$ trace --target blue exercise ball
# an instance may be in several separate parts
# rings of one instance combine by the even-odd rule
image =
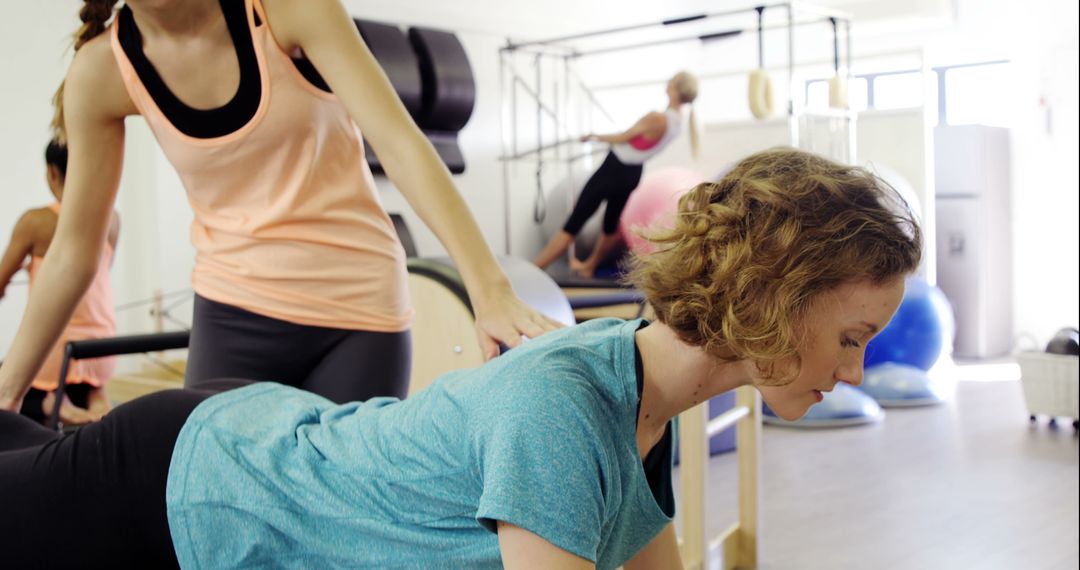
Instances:
[[[939,288],[929,285],[923,278],[913,277],[907,280],[905,294],[897,312],[888,325],[867,346],[863,367],[869,368],[882,363],[902,364],[927,371],[935,364],[946,342],[950,343],[953,319],[951,306],[944,294]]]
[[[941,382],[933,380],[925,370],[911,366],[889,362],[867,368],[859,389],[872,397],[883,407],[907,407],[933,405],[944,402],[943,386]]]

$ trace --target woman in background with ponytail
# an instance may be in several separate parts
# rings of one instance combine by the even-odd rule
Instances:
[[[57,95],[54,128],[70,149],[63,214],[19,329],[0,372],[0,409],[18,410],[33,378],[91,280],[107,234],[121,174],[126,116],[142,115],[183,183],[195,214],[190,234],[197,254],[192,277],[196,297],[185,385],[194,388],[221,377],[279,381],[341,402],[407,394],[411,356],[411,317],[404,252],[382,205],[364,155],[361,134],[372,145],[391,180],[444,245],[462,275],[477,316],[477,337],[486,356],[496,356],[500,342],[511,347],[558,326],[518,299],[434,149],[409,116],[339,0],[127,0],[118,11],[116,0],[84,0],[74,60]],[[321,78],[304,75],[296,65],[300,57],[311,61]]]
[[[620,217],[630,195],[640,182],[644,162],[664,149],[682,130],[682,108],[689,104],[690,142],[693,155],[697,157],[699,144],[692,104],[698,95],[698,78],[687,71],[680,71],[667,82],[666,88],[669,104],[663,112],[650,112],[637,121],[632,127],[621,133],[605,135],[588,134],[581,137],[582,142],[594,140],[609,143],[611,149],[601,166],[590,178],[584,187],[563,229],[552,238],[533,262],[542,269],[566,253],[578,233],[603,202],[607,202],[603,223],[603,232],[588,258],[582,261],[572,256],[570,263],[572,271],[586,278],[592,277],[597,267],[619,242],[618,230]]]

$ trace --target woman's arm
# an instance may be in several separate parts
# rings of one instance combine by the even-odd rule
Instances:
[[[454,186],[449,173],[431,145],[410,117],[378,63],[360,37],[350,17],[338,0],[264,0],[267,16],[277,42],[287,53],[299,48],[312,62],[344,105],[378,156],[388,176],[446,248],[462,276],[476,312],[481,344],[488,358],[498,354],[498,342],[517,347],[522,335],[532,337],[561,326],[534,311],[517,298],[462,198]]]
[[[34,244],[34,238],[37,232],[37,226],[39,222],[37,210],[31,210],[24,213],[17,222],[12,234],[9,244],[0,261],[0,300],[4,297],[6,288],[15,274],[23,268],[26,257],[31,254]]]
[[[0,409],[17,411],[29,386],[49,351],[58,338],[93,277],[109,224],[120,177],[124,142],[124,115],[134,113],[134,108],[127,96],[111,53],[107,36],[101,36],[78,51],[67,76],[64,99],[69,152],[68,173],[65,186],[64,207],[20,326],[0,372]]]
[[[621,133],[601,135],[595,134],[588,134],[581,137],[581,141],[596,140],[612,144],[626,143],[638,136],[642,135],[652,140],[659,139],[663,134],[666,127],[666,117],[663,113],[655,112],[650,112],[637,121],[633,126]]]
[[[114,253],[110,263],[110,269],[115,261],[116,256],[115,253],[119,238],[121,223],[118,212],[114,211],[111,216],[111,221],[107,238],[108,242]]]
[[[504,568],[508,570],[524,570],[528,569],[547,570],[591,570],[596,567],[592,562],[559,548],[536,534],[511,524],[498,520],[497,528],[500,550]]]
[[[660,568],[667,569],[679,569],[683,568],[676,535],[673,523],[669,525],[623,566],[624,570],[648,570]]]

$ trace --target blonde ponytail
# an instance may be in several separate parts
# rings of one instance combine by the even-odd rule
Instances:
[[[697,124],[695,110],[692,103],[690,107],[688,122],[689,139],[692,157],[696,160],[700,157],[700,134]]]
[[[695,75],[687,71],[680,71],[673,76],[671,80],[675,90],[678,95],[680,103],[690,105],[689,118],[689,139],[692,155],[694,159],[698,158],[700,150],[700,137],[696,122],[696,118],[693,103],[698,96],[699,86],[699,80]]]
[[[84,0],[84,4],[79,13],[79,17],[83,24],[75,33],[73,47],[76,52],[86,43],[106,30],[114,12],[114,8],[119,0]],[[66,144],[66,135],[63,106],[64,83],[62,82],[53,97],[54,113],[51,125],[55,139],[61,144]]]

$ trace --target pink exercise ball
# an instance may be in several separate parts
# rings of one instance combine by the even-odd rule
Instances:
[[[669,228],[673,225],[679,199],[697,184],[706,181],[706,177],[690,169],[675,167],[667,167],[645,172],[638,186],[631,194],[620,219],[620,232],[629,249],[636,253],[647,253],[653,251],[654,245],[639,234],[660,228]]]

